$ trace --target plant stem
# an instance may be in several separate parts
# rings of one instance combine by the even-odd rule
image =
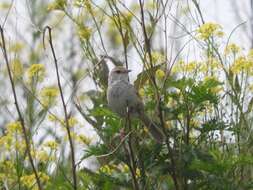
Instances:
[[[7,53],[5,42],[4,32],[2,27],[0,25],[1,40],[2,42],[1,47],[4,58],[6,63],[8,74],[11,84],[13,96],[14,96],[15,106],[18,113],[20,124],[21,122],[22,131],[24,136],[26,148],[28,155],[29,161],[32,167],[33,172],[35,176],[36,182],[38,186],[39,190],[43,190],[39,176],[39,175],[35,167],[35,166],[31,153],[31,149],[30,145],[31,143],[28,136],[25,125],[24,119],[21,113],[20,107],[19,106],[15,88],[15,86],[11,72],[11,70],[8,58]]]
[[[66,127],[68,138],[70,146],[71,156],[72,169],[73,185],[73,189],[76,190],[77,190],[77,178],[76,171],[75,158],[75,154],[73,140],[71,136],[71,132],[69,123],[67,109],[63,94],[63,92],[62,88],[59,74],[58,63],[56,57],[52,40],[51,29],[48,25],[44,30],[44,34],[47,29],[48,29],[49,35],[49,42],[51,49],[54,61],[56,73],[58,86],[60,93],[60,95],[64,112]]]

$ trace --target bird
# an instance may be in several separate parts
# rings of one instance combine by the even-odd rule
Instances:
[[[134,86],[129,82],[129,78],[128,74],[131,70],[127,69],[122,66],[115,66],[111,71],[108,78],[108,82],[107,95],[108,106],[113,112],[118,114],[121,118],[127,118],[128,113],[130,117],[137,118],[142,121],[142,122],[147,128],[149,132],[154,139],[157,143],[162,144],[164,140],[164,136],[161,130],[149,117],[144,110],[144,105]]]

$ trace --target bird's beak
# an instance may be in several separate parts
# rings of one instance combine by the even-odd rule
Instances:
[[[127,71],[126,69],[126,73],[128,73],[132,71],[133,70],[128,69]]]

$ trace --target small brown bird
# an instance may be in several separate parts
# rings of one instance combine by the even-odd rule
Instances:
[[[129,111],[130,117],[134,117],[140,119],[148,129],[153,138],[159,143],[162,143],[164,139],[164,135],[161,131],[144,112],[144,105],[141,99],[138,95],[136,90],[133,85],[129,83],[128,77],[128,73],[131,71],[121,66],[116,66],[110,73],[108,80],[107,98],[110,109],[117,114],[122,117],[126,117],[127,115],[127,106]]]

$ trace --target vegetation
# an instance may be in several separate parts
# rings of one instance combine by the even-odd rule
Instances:
[[[15,6],[14,1],[1,3],[1,33],[0,86],[2,93],[0,97],[1,130],[0,135],[0,189],[9,190],[73,190],[100,189],[106,190],[117,189],[150,190],[154,189],[165,190],[169,189],[182,190],[198,189],[203,190],[240,190],[253,189],[253,132],[252,128],[253,88],[253,49],[247,49],[232,42],[233,34],[246,23],[239,24],[227,35],[222,26],[215,22],[206,20],[199,1],[139,0],[131,3],[118,0],[97,1],[85,0],[56,0],[49,2],[42,0],[27,0],[25,6],[30,18],[30,24],[26,34],[21,34],[15,20],[11,19],[13,10],[20,8]],[[121,64],[133,70],[133,76],[138,73],[137,77],[131,79],[144,102],[146,111],[161,128],[166,138],[163,144],[157,144],[150,136],[145,126],[134,118],[120,118],[107,107],[106,93],[109,68]]]

